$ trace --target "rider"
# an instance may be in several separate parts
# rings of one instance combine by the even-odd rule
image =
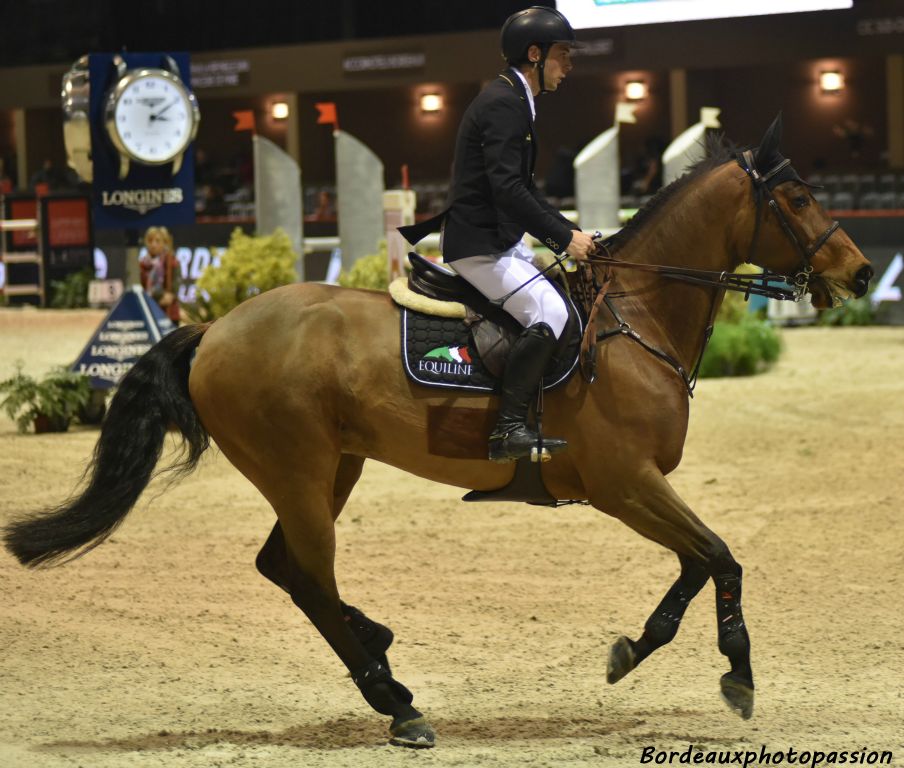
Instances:
[[[474,99],[463,116],[457,137],[449,207],[432,220],[401,230],[410,242],[416,242],[442,222],[442,248],[444,261],[490,300],[500,299],[522,286],[505,301],[502,307],[525,328],[510,351],[503,375],[499,416],[489,440],[489,459],[504,462],[528,456],[538,442],[538,434],[526,424],[530,404],[567,321],[567,309],[561,294],[543,277],[530,280],[538,274],[522,241],[525,230],[556,253],[566,252],[576,259],[585,259],[593,246],[592,238],[575,227],[542,197],[532,180],[537,147],[534,134],[535,96],[555,90],[572,69],[571,50],[577,45],[573,28],[561,13],[548,7],[534,6],[510,15],[501,29],[501,52],[509,66]],[[543,446],[552,454],[566,449],[566,440],[543,437]]]

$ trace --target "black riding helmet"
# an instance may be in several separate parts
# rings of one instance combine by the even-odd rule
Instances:
[[[551,46],[556,43],[566,43],[573,46],[577,45],[575,33],[567,19],[557,10],[543,6],[533,6],[511,15],[504,24],[501,31],[501,45],[502,55],[511,66],[518,66],[527,60],[527,51],[531,45],[537,45],[542,52],[538,63],[540,92],[545,92],[544,73],[546,57]]]

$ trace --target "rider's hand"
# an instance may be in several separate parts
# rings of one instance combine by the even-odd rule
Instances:
[[[566,253],[573,258],[579,261],[584,260],[596,249],[591,235],[578,230],[573,230],[573,234],[572,239],[566,249]]]

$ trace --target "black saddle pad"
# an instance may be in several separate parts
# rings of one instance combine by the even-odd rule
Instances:
[[[497,389],[499,382],[484,366],[479,358],[468,327],[462,319],[452,319],[423,314],[406,308],[401,308],[401,341],[403,364],[409,379],[424,385],[463,390],[491,392]],[[576,323],[569,323],[571,327],[577,326],[577,331],[571,333],[563,350],[554,358],[544,377],[544,391],[564,383],[576,369],[584,325],[575,310]]]

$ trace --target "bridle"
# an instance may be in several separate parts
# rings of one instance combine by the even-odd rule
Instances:
[[[588,321],[581,349],[581,369],[586,379],[592,383],[596,375],[596,343],[618,336],[626,336],[672,367],[680,376],[690,397],[693,393],[705,349],[713,332],[719,292],[714,293],[700,351],[693,369],[689,372],[670,354],[643,338],[622,316],[607,293],[612,280],[609,267],[624,268],[655,273],[667,278],[744,293],[746,300],[752,294],[774,299],[799,301],[807,292],[813,272],[812,259],[840,226],[836,220],[809,246],[805,246],[795,232],[773,193],[774,188],[785,182],[795,180],[803,183],[788,159],[781,158],[767,173],[760,173],[756,167],[753,150],[736,153],[736,161],[753,182],[756,209],[754,233],[747,254],[747,261],[751,262],[756,254],[762,220],[762,200],[774,212],[785,234],[800,254],[801,259],[791,276],[765,271],[761,274],[743,274],[627,262],[612,258],[606,241],[600,236],[594,238],[598,251],[582,264],[584,285],[594,297],[585,303]],[[596,331],[597,314],[604,303],[616,323],[616,327]],[[590,264],[604,265],[607,279],[600,285]]]
[[[755,227],[753,237],[749,247],[746,261],[752,263],[755,257],[762,218],[760,212],[764,198],[769,208],[774,212],[784,233],[801,255],[801,260],[790,278],[784,277],[786,283],[794,286],[793,300],[798,301],[808,290],[809,282],[813,272],[812,259],[820,249],[838,229],[840,225],[837,220],[833,220],[829,227],[809,246],[805,246],[794,231],[772,192],[774,188],[785,181],[800,180],[789,159],[783,159],[767,172],[762,174],[756,168],[753,150],[747,150],[736,154],[737,162],[750,178],[754,186],[754,193],[757,210]]]

